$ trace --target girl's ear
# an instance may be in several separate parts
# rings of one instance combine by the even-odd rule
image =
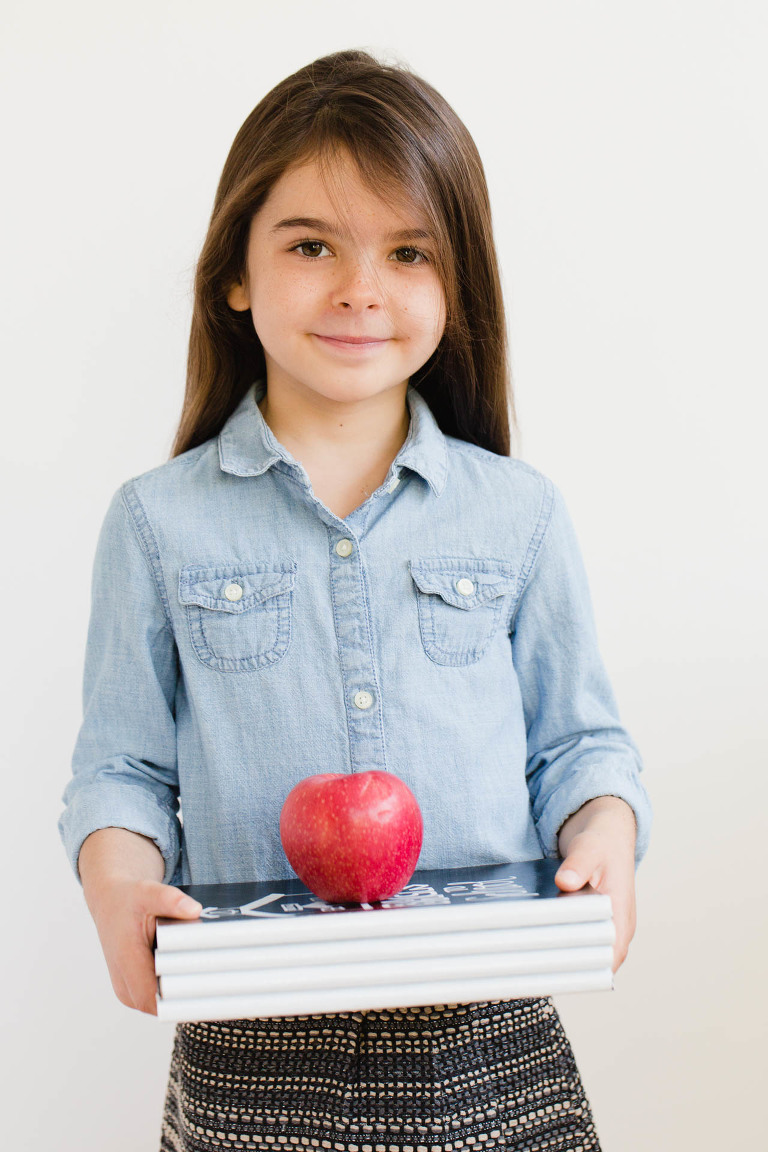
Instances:
[[[236,282],[229,290],[227,294],[227,301],[232,310],[245,311],[250,308],[250,301],[246,289],[242,283]]]

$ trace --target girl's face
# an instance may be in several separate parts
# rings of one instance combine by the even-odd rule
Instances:
[[[340,159],[333,185],[341,190],[342,215],[328,192],[315,161],[292,167],[278,180],[250,225],[246,282],[234,285],[227,294],[230,307],[243,311],[249,309],[265,354],[268,385],[285,386],[310,398],[347,403],[366,400],[393,389],[406,389],[409,377],[429,359],[440,341],[445,327],[445,298],[434,262],[435,245],[425,220],[412,209],[391,207],[364,185],[351,158]]]

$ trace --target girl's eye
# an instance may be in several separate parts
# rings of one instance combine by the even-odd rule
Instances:
[[[319,241],[311,240],[305,240],[294,246],[293,251],[298,251],[304,258],[315,259],[319,257],[323,254],[323,250],[327,251],[326,245]]]
[[[394,254],[396,261],[405,264],[415,264],[428,261],[426,255],[420,250],[414,247],[406,246],[396,250]]]

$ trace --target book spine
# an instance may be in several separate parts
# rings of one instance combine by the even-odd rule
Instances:
[[[595,894],[574,894],[552,899],[489,900],[474,904],[387,909],[356,910],[263,918],[258,915],[229,920],[205,920],[178,922],[165,919],[158,920],[156,929],[157,949],[161,951],[184,951],[205,948],[233,947],[271,943],[304,942],[333,939],[342,940],[470,930],[504,927],[518,927],[609,919],[611,915],[610,896]]]
[[[165,1000],[252,994],[262,994],[336,988],[422,983],[441,981],[584,971],[609,967],[612,961],[612,947],[606,946],[509,953],[496,953],[381,961],[373,959],[363,963],[304,966],[294,969],[272,969],[257,971],[228,971],[182,975],[164,975],[159,978],[160,995]]]
[[[586,972],[556,973],[472,979],[464,979],[384,986],[336,989],[316,989],[298,992],[167,1000],[157,996],[158,1019],[173,1022],[238,1019],[362,1011],[439,1004],[457,1004],[556,995],[572,992],[610,990],[613,986],[613,976],[610,967]]]
[[[404,936],[376,940],[320,941],[314,943],[282,944],[173,952],[155,951],[155,969],[157,975],[249,970],[321,964],[351,963],[367,961],[375,950],[375,958],[383,960],[480,953],[520,951],[593,946],[615,943],[615,928],[611,920],[570,924]]]

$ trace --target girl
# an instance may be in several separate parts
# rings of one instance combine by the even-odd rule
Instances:
[[[317,61],[279,84],[245,120],[226,161],[197,272],[186,398],[171,461],[122,485],[107,512],[97,551],[85,674],[85,710],[60,830],[97,926],[116,994],[129,1007],[155,1012],[152,943],[156,916],[195,917],[201,909],[174,886],[291,876],[277,826],[282,802],[299,779],[319,771],[390,770],[411,786],[425,816],[421,869],[563,856],[558,882],[565,891],[591,884],[612,896],[617,930],[615,968],[623,961],[634,926],[634,867],[646,848],[650,814],[636,749],[621,725],[596,645],[585,576],[563,499],[547,478],[509,455],[511,395],[505,356],[505,323],[483,169],[468,131],[434,89],[406,70],[382,65],[363,52],[343,52]],[[488,1147],[596,1149],[597,1137],[573,1057],[551,1001],[527,1000],[177,1026],[160,1147],[167,1149],[249,1148],[270,1143],[350,1150]]]

